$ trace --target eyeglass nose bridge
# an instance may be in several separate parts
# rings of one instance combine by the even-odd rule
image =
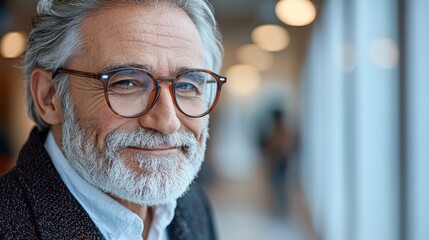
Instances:
[[[159,78],[154,78],[154,79],[156,83],[156,94],[152,101],[152,102],[145,112],[147,113],[148,112],[152,109],[157,102],[159,98],[161,91],[161,83],[166,82],[170,83],[170,86],[168,87],[170,94],[171,99],[177,110],[182,113],[186,115],[180,107],[176,99],[174,89],[173,87],[177,78],[163,77],[157,77]]]
[[[177,81],[177,78],[163,77],[158,77],[160,78],[155,78],[155,83],[156,81],[157,85],[160,85],[160,83],[167,82],[171,83],[170,86],[170,90],[174,84],[175,81]]]
[[[166,82],[170,83],[169,89],[170,93],[171,96],[174,101],[175,99],[173,87],[175,83],[176,80],[177,82],[177,78],[165,77],[159,77],[154,79],[156,83],[157,92],[157,96],[155,100],[154,98],[155,103],[158,99],[158,97],[161,90],[161,83]]]

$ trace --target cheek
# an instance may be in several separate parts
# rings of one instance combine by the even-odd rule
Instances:
[[[204,131],[208,124],[208,116],[206,116],[202,118],[190,118],[186,117],[182,119],[182,123],[184,128],[186,128],[183,130],[187,130],[193,132],[198,141],[201,143],[202,139],[202,135]]]
[[[105,125],[99,121],[108,120],[102,116],[106,116],[108,110],[108,106],[105,102],[103,91],[89,90],[81,87],[72,88],[72,94],[74,101],[74,110],[80,125],[84,128],[87,132],[92,134],[93,130],[95,130],[97,125]]]
[[[74,100],[75,113],[80,126],[85,130],[88,139],[87,140],[96,142],[100,150],[104,148],[106,135],[126,124],[127,119],[121,118],[112,113],[105,100],[103,90],[92,90],[76,87],[72,93],[72,97]]]
[[[104,93],[104,89],[101,83],[97,83],[93,80],[88,79],[88,81],[81,81],[79,80],[75,83],[71,82],[72,84],[71,93],[75,102],[76,107],[82,115],[82,117],[86,117],[92,115],[92,113],[97,112],[101,109],[107,108],[107,104],[105,100]]]

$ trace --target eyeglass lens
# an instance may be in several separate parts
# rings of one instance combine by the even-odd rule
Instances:
[[[156,97],[156,81],[143,71],[129,69],[120,71],[114,74],[110,79],[108,83],[108,97],[112,110],[121,115],[127,117],[134,116],[144,112],[151,106]],[[175,100],[181,111],[190,116],[198,116],[205,113],[211,108],[215,101],[218,87],[216,79],[211,74],[200,71],[192,71],[184,74],[173,83],[173,88]]]

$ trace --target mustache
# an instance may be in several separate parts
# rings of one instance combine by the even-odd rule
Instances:
[[[106,137],[106,149],[110,150],[115,151],[121,148],[131,147],[140,148],[151,148],[159,146],[171,146],[181,148],[186,150],[195,149],[198,145],[198,141],[193,133],[186,131],[182,130],[169,134],[163,134],[155,130],[150,129],[140,128],[140,129],[132,131],[116,130],[110,133]]]

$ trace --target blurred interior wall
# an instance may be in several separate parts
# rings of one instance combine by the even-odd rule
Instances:
[[[313,37],[311,42],[305,75],[302,82],[303,97],[302,122],[302,172],[303,181],[309,201],[314,223],[321,236],[325,239],[347,239],[347,232],[348,222],[346,218],[347,212],[347,196],[344,190],[348,188],[345,176],[345,168],[344,153],[346,148],[344,138],[344,108],[343,93],[344,83],[342,74],[340,57],[343,41],[343,23],[342,19],[343,1],[329,1],[325,3],[322,15],[314,27]]]
[[[408,211],[407,226],[407,237],[411,240],[423,240],[429,238],[429,229],[427,225],[429,221],[429,190],[428,185],[429,157],[429,149],[428,145],[429,133],[429,109],[428,105],[429,99],[429,44],[429,28],[426,26],[429,21],[429,16],[427,11],[429,8],[429,1],[412,0],[406,3],[406,48],[407,52],[406,59],[406,76],[407,122],[408,133],[407,138],[408,145],[407,152],[408,161],[407,174],[407,207]]]
[[[429,20],[426,11],[429,5],[423,1],[386,0],[376,1],[365,0],[353,1],[327,0],[315,26],[302,83],[302,140],[303,158],[302,173],[305,191],[310,203],[314,224],[323,239],[354,240],[384,239],[395,240],[418,240],[429,239],[429,230],[426,226],[429,219],[428,161],[429,152],[427,147],[429,114],[428,74],[429,50],[427,45],[429,32],[425,24]]]

